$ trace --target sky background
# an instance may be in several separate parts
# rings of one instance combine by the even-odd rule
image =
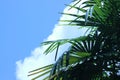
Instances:
[[[71,0],[1,0],[0,3],[0,54],[1,52],[0,61],[0,80],[16,80],[16,74],[15,76],[16,68],[16,61],[21,60],[19,59],[24,59],[25,57],[30,55],[32,50],[34,50],[35,47],[38,47],[43,40],[43,39],[47,38],[48,35],[52,33],[52,28],[53,30],[54,26],[58,21],[61,15],[58,13],[61,12],[64,10],[65,6],[64,4],[66,4],[70,3]]]

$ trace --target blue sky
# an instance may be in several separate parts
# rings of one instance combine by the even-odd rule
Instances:
[[[58,21],[60,16],[59,12],[62,12],[65,7],[64,3],[68,3],[72,0],[1,0],[0,3],[0,54],[1,52],[0,61],[0,80],[16,80],[15,71],[16,73],[16,62],[17,60],[24,59],[25,57],[30,55],[31,51],[40,44],[43,40],[44,39],[51,33],[54,26]]]

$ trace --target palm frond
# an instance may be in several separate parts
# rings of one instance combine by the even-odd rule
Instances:
[[[30,77],[31,76],[35,76],[35,77],[31,79],[34,80],[38,78],[42,77],[42,76],[47,74],[50,73],[51,69],[53,65],[54,64],[50,64],[50,65],[45,66],[34,70],[30,71],[28,76]],[[48,77],[47,75],[45,78]]]
[[[65,44],[68,43],[73,42],[71,41],[78,40],[76,41],[81,40],[82,40],[86,38],[85,36],[83,36],[79,37],[70,39],[64,39],[52,41],[48,41],[41,43],[41,46],[49,45],[49,47],[43,52],[46,54],[50,53],[56,49],[60,46]],[[57,51],[58,51],[58,50],[57,49]]]

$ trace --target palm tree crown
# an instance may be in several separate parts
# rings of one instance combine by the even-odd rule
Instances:
[[[78,10],[78,14],[74,13],[64,13],[62,14],[72,16],[75,18],[71,20],[61,20],[61,22],[68,22],[65,24],[59,24],[66,26],[66,25],[73,26],[87,27],[90,31],[88,35],[86,36],[81,36],[76,38],[70,39],[64,39],[60,40],[43,42],[42,45],[51,45],[46,49],[45,53],[47,54],[53,51],[54,50],[56,50],[56,55],[55,59],[57,57],[57,53],[59,49],[59,46],[63,45],[67,43],[70,43],[71,45],[69,49],[63,53],[63,55],[59,57],[55,64],[52,64],[41,68],[38,70],[42,70],[43,74],[42,74],[32,79],[34,80],[39,77],[44,75],[48,73],[50,73],[50,75],[45,77],[45,80],[120,80],[120,33],[120,0],[86,0],[81,2],[81,0],[74,0],[74,4],[70,5],[66,5],[70,7],[70,9],[74,8],[74,9]],[[34,72],[34,70],[31,72],[30,73]]]

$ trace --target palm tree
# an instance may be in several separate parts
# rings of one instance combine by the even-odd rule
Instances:
[[[59,49],[59,46],[69,43],[71,44],[70,48],[62,54],[56,62],[55,64],[51,64],[47,66],[43,67],[39,69],[34,70],[30,72],[30,75],[39,74],[41,74],[31,80],[34,80],[44,75],[46,75],[46,77],[45,76],[44,80],[120,80],[120,0],[88,0],[81,2],[81,0],[74,0],[74,4],[70,5],[66,5],[68,6],[77,10],[78,10],[78,14],[74,13],[72,14],[68,13],[64,13],[62,14],[67,15],[75,17],[75,19],[71,20],[61,20],[61,22],[67,22],[67,24],[59,24],[66,26],[66,25],[73,26],[88,27],[90,28],[87,28],[91,30],[89,34],[87,36],[83,36],[71,39],[64,39],[60,40],[43,42],[42,45],[51,45],[46,49],[45,53],[47,54],[55,50],[56,50],[56,53],[55,58],[57,57],[57,53]],[[81,13],[83,14],[79,14],[79,12]],[[47,75],[45,74],[49,74],[51,75]],[[38,71],[39,72],[36,72],[34,71]],[[42,74],[41,72],[42,70]]]

